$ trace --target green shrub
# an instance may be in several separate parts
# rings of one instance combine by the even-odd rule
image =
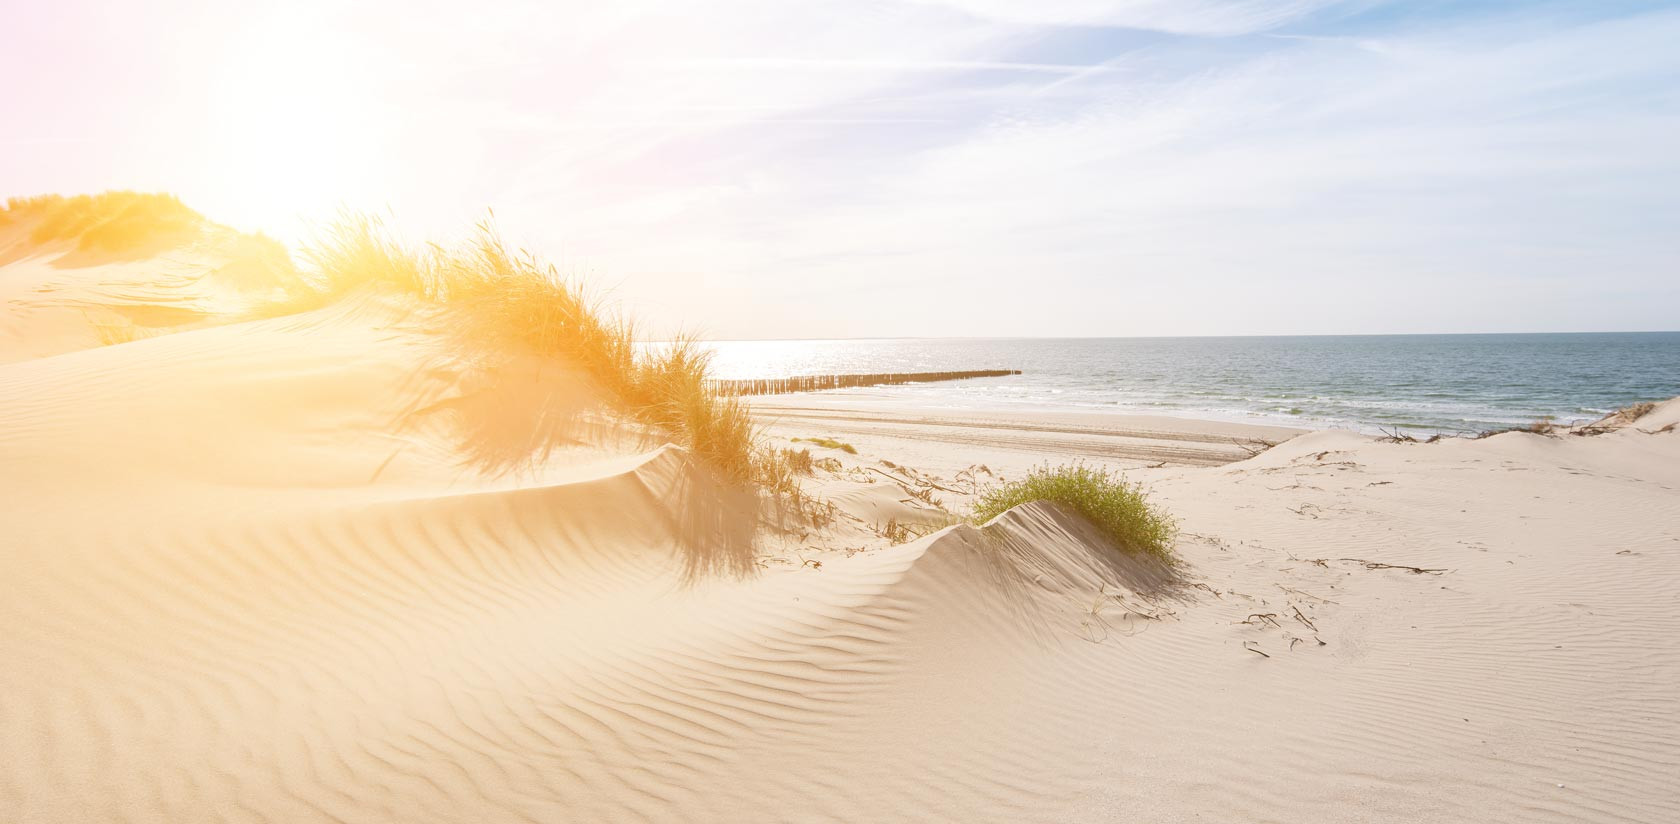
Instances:
[[[1055,467],[1044,465],[1033,469],[1024,478],[982,490],[973,506],[973,518],[982,524],[1018,505],[1038,501],[1051,501],[1076,511],[1125,550],[1145,553],[1170,561],[1173,557],[1173,544],[1177,534],[1177,525],[1171,516],[1149,502],[1140,484],[1128,483],[1120,476],[1106,470],[1077,464]]]

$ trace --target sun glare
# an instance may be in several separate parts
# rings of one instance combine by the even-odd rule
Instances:
[[[205,165],[215,173],[206,183],[207,198],[230,224],[267,229],[283,235],[294,234],[301,214],[318,211],[322,205],[347,200],[370,189],[383,132],[380,113],[364,61],[346,41],[323,38],[304,15],[278,13],[269,24],[251,27],[228,46],[211,86],[214,103],[208,124],[213,155]],[[300,43],[316,44],[309,54],[299,54]]]

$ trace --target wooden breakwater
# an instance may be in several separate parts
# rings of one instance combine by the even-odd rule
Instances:
[[[765,379],[721,380],[712,382],[723,394],[743,396],[815,391],[830,389],[1008,376],[1021,374],[1020,370],[995,369],[939,372],[812,375]]]

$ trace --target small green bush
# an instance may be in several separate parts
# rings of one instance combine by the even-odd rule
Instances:
[[[1125,550],[1149,554],[1169,561],[1173,559],[1173,544],[1178,532],[1175,520],[1161,509],[1149,503],[1141,485],[1126,482],[1122,477],[1103,469],[1077,464],[1052,467],[1047,464],[1031,470],[1025,478],[983,489],[973,505],[973,516],[977,523],[984,523],[1018,505],[1036,501],[1051,501],[1075,510]]]

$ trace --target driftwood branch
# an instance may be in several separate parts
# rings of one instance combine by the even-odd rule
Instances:
[[[1294,616],[1298,621],[1316,632],[1317,630],[1316,625],[1310,620],[1299,610],[1298,606],[1291,605]]]
[[[1337,561],[1360,563],[1368,569],[1395,569],[1404,570],[1414,574],[1443,574],[1451,570],[1443,568],[1424,568],[1413,566],[1392,564],[1353,558],[1341,558]]]

